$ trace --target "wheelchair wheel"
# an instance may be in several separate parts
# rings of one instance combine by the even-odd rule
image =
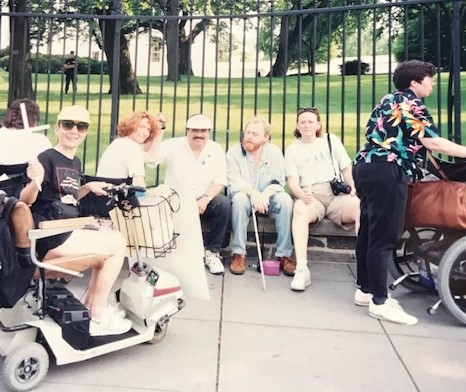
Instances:
[[[464,324],[466,324],[466,237],[463,237],[452,244],[447,250],[443,256],[439,266],[438,281],[438,291],[444,305],[456,318]]]
[[[388,270],[390,274],[395,280],[406,274],[414,274],[405,278],[400,284],[407,289],[413,292],[420,293],[435,292],[435,290],[422,284],[419,274],[419,267],[416,261],[415,249],[422,244],[429,241],[439,241],[443,234],[436,229],[430,228],[416,230],[411,229],[404,233],[395,251],[393,259],[388,262]]]

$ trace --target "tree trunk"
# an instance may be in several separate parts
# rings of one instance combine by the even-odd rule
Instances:
[[[285,76],[288,69],[289,63],[289,54],[293,48],[288,45],[287,34],[289,27],[289,16],[286,15],[281,18],[281,22],[279,40],[279,46],[277,56],[274,64],[271,71],[273,77]],[[292,43],[294,48],[295,43]],[[269,74],[266,76],[270,76],[270,72]]]
[[[273,64],[271,72],[273,77],[281,77],[285,76],[289,66],[289,60],[294,49],[298,43],[300,36],[299,26],[297,22],[292,30],[287,32],[290,27],[289,18],[291,17],[284,15],[281,19],[279,42],[279,47],[275,63]],[[303,18],[301,25],[301,32],[304,33],[314,23],[315,17],[310,14]],[[318,4],[317,8],[327,8],[330,4],[329,0],[321,0]],[[307,6],[311,8],[312,3]],[[317,44],[321,41],[318,38]]]
[[[184,42],[180,42],[179,45],[179,71],[180,75],[189,75],[193,76],[194,74],[192,69],[191,50],[191,44],[189,40],[185,40]]]
[[[179,27],[177,19],[171,19],[166,21],[166,34],[167,58],[167,65],[168,71],[167,80],[171,81],[175,81],[180,80],[180,76],[178,64],[179,46]],[[169,0],[167,5],[166,15],[178,15],[179,11],[179,0]]]
[[[119,66],[120,94],[141,94],[142,92],[137,81],[133,70],[126,36],[123,34],[120,35],[120,52],[119,61],[114,59],[113,50],[114,50],[115,24],[115,20],[104,20],[102,18],[99,22],[101,32],[104,38],[103,43],[103,48],[107,58],[109,77],[110,84],[109,95],[112,91],[113,83],[113,71],[115,65]]]
[[[32,63],[30,55],[30,36],[29,19],[24,17],[11,17],[10,30],[10,53],[9,76],[8,106],[16,99],[21,98],[26,98],[35,99],[35,95],[32,88]],[[9,6],[10,12],[27,12],[27,0],[16,0],[18,1],[9,0]]]

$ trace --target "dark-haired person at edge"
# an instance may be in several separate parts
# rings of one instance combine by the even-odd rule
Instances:
[[[352,174],[352,162],[339,138],[335,135],[323,133],[319,111],[315,108],[303,108],[298,110],[294,134],[297,139],[285,150],[285,156],[287,183],[295,199],[293,209],[292,232],[297,265],[294,278],[291,283],[291,289],[297,291],[304,291],[307,286],[311,284],[311,275],[308,267],[307,250],[309,231],[309,224],[314,224],[326,217],[340,226],[347,230],[353,229],[358,230],[359,220],[359,200],[356,196]],[[337,195],[333,193],[330,182],[336,178],[344,183],[349,188]],[[330,151],[328,136],[331,140],[332,151]]]
[[[392,258],[397,243],[403,231],[409,183],[420,180],[422,176],[421,166],[423,159],[421,153],[423,148],[451,156],[466,157],[466,147],[454,143],[438,136],[438,130],[434,125],[431,115],[421,99],[429,96],[433,89],[436,68],[433,64],[415,60],[400,63],[393,74],[393,83],[398,91],[387,95],[374,107],[365,131],[367,142],[354,159],[353,175],[361,207],[360,224],[356,247],[357,269],[357,288],[354,298],[354,304],[361,306],[366,306],[371,317],[400,324],[414,325],[418,322],[417,318],[405,312],[398,302],[387,295],[387,281],[388,261]]]
[[[24,103],[30,128],[38,125],[40,117],[40,109],[36,102],[29,99],[26,98],[14,100],[5,113],[0,130],[0,164],[5,165],[12,165],[26,163],[37,156],[41,152],[53,146],[50,141],[44,134],[34,132],[30,129],[25,129],[21,111],[21,104]]]
[[[91,191],[99,195],[106,195],[104,188],[110,184],[94,181],[79,187],[81,171],[81,161],[75,155],[78,148],[86,138],[90,120],[89,112],[83,107],[77,105],[63,108],[58,115],[55,131],[58,141],[55,147],[44,151],[37,157],[45,171],[41,191],[38,187],[36,181],[31,181],[22,191],[21,200],[30,205],[37,228],[41,221],[73,217],[78,216],[78,201]],[[49,259],[68,256],[79,256],[87,254],[102,255],[100,262],[93,268],[84,304],[91,310],[90,335],[97,336],[121,334],[131,330],[131,321],[125,318],[124,311],[107,304],[107,299],[122,267],[126,248],[125,240],[120,232],[109,230],[98,231],[92,230],[79,229],[69,232],[37,240],[37,252],[40,259],[45,262]]]

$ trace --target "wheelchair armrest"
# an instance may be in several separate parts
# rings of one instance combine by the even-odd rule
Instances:
[[[91,224],[94,220],[94,217],[88,216],[90,217],[82,217],[65,219],[45,221],[40,222],[39,227],[41,229],[69,228],[70,230]]]
[[[73,218],[57,220],[46,221],[40,222],[39,227],[41,228],[28,231],[28,236],[31,241],[60,234],[71,231],[75,229],[83,228],[85,226],[90,224],[94,221],[94,217],[82,217],[78,218]]]

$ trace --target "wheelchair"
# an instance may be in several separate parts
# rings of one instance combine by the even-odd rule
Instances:
[[[390,274],[395,280],[388,287],[393,290],[400,285],[415,293],[423,293],[438,294],[439,298],[426,310],[428,314],[433,315],[441,304],[461,323],[466,324],[466,231],[439,227],[414,227],[406,229],[395,250],[393,259],[389,261],[388,268]],[[449,162],[435,158],[440,167],[447,175],[451,181],[466,182],[466,161],[460,160]],[[428,172],[439,178],[440,176],[436,169],[430,164],[427,168]]]
[[[4,306],[0,310],[0,355],[5,356],[2,372],[2,380],[10,391],[25,391],[38,387],[48,372],[50,357],[54,356],[57,366],[85,360],[143,343],[158,344],[165,338],[170,318],[185,306],[182,289],[178,278],[164,270],[151,264],[151,260],[142,260],[139,256],[139,245],[141,241],[147,241],[147,235],[140,239],[141,223],[139,207],[127,202],[138,188],[131,185],[123,184],[110,186],[107,190],[110,197],[110,207],[115,205],[128,228],[126,235],[130,237],[129,242],[136,253],[137,259],[115,295],[115,299],[132,323],[132,330],[120,335],[94,336],[89,335],[90,312],[64,285],[50,280],[65,275],[83,277],[82,271],[98,265],[104,256],[92,254],[75,257],[62,257],[44,262],[38,260],[35,254],[35,243],[39,239],[81,228],[86,228],[94,221],[93,217],[75,218],[42,222],[40,229],[28,229],[28,237],[31,242],[31,259],[33,264],[33,275],[18,301],[10,306]],[[176,247],[175,232],[172,237],[164,246],[165,252]],[[32,219],[30,209],[21,209]],[[148,248],[148,243],[142,244]]]

